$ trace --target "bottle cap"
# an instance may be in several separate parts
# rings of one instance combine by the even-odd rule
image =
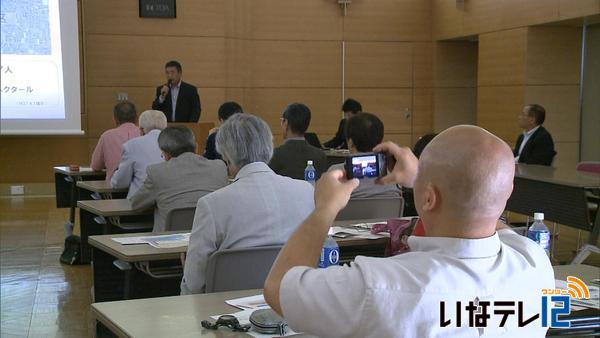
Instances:
[[[313,161],[312,160],[308,160],[307,163],[307,165],[313,165]]]
[[[543,221],[544,219],[544,213],[534,213],[534,220],[536,221],[540,220]]]

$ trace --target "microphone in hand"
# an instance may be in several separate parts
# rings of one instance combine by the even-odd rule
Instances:
[[[170,89],[172,82],[172,81],[170,78],[165,86],[164,84],[161,89],[161,97],[164,99],[168,93]]]

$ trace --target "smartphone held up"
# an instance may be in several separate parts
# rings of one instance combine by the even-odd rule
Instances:
[[[361,154],[351,155],[346,157],[344,166],[347,179],[351,179],[355,178],[359,179],[372,178],[372,179],[385,176],[387,173],[386,156],[382,153],[365,153]]]

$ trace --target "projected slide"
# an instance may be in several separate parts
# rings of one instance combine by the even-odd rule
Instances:
[[[0,18],[1,52],[0,72],[1,80],[0,90],[1,98],[1,120],[53,120],[66,118],[63,79],[63,62],[61,46],[61,30],[59,11],[59,4],[57,0],[1,0]]]

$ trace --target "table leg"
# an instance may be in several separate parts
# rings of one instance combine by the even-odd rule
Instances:
[[[80,212],[81,244],[81,263],[86,264],[90,262],[91,258],[91,249],[89,245],[88,240],[89,236],[95,235],[99,235],[103,234],[103,227],[98,224],[94,221],[95,214],[81,208]]]
[[[94,290],[94,301],[97,302],[114,301],[123,299],[123,285],[124,273],[112,265],[115,258],[111,255],[101,250],[91,246],[92,256],[93,290]]]
[[[76,194],[77,194],[76,180],[74,177],[70,177],[70,204],[69,209],[70,207],[69,221],[65,224],[64,229],[65,233],[65,237],[72,236],[75,223],[75,209],[77,205],[77,198]]]
[[[588,243],[589,244],[597,246],[598,244],[598,238],[600,234],[600,209],[596,214],[592,229],[589,236]]]
[[[115,301],[116,300],[158,297],[179,295],[181,278],[174,278],[156,279],[151,277],[140,271],[132,265],[130,269],[124,269],[117,267],[119,265],[114,263],[117,258],[98,248],[92,247],[92,263],[94,299],[95,302]],[[178,260],[157,261],[155,264],[168,266],[178,264]]]
[[[125,300],[131,299],[132,293],[132,285],[133,279],[135,272],[135,267],[132,266],[131,269],[127,270],[124,271],[124,283],[123,288],[124,286],[123,292],[123,296]]]

